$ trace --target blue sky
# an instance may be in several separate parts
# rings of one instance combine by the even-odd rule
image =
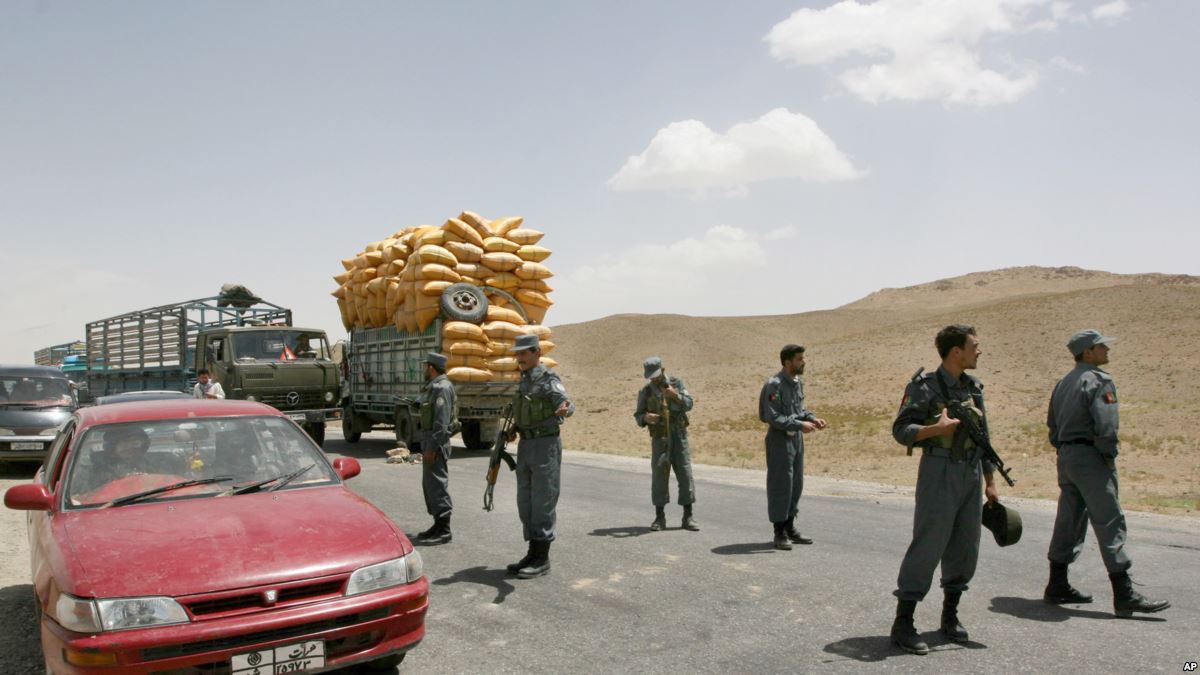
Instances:
[[[555,252],[551,325],[628,312],[733,315],[798,312],[835,307],[875,290],[1013,265],[1074,265],[1117,272],[1200,273],[1196,191],[1200,89],[1195,32],[1200,5],[1186,0],[880,0],[876,2],[378,2],[12,2],[0,4],[0,260],[9,281],[0,300],[0,363],[29,361],[35,348],[82,337],[85,322],[142,307],[209,295],[230,281],[295,310],[296,322],[344,336],[331,292],[341,259],[407,225],[440,222],[466,208],[491,217],[522,214]]]

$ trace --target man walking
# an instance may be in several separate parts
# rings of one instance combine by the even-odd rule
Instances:
[[[418,433],[422,455],[422,485],[427,511],[435,520],[429,529],[418,533],[417,537],[422,543],[431,544],[449,543],[452,539],[450,525],[452,502],[448,489],[448,460],[451,454],[451,438],[456,431],[457,396],[453,385],[446,376],[447,356],[431,352],[426,357],[426,385],[422,388]]]
[[[792,550],[792,544],[812,544],[812,539],[801,535],[794,524],[803,487],[804,434],[824,429],[829,425],[804,406],[804,389],[801,377],[805,368],[805,347],[789,343],[780,351],[781,371],[767,380],[760,393],[759,408],[760,420],[769,425],[766,436],[768,516],[774,527],[774,548],[781,550]]]
[[[536,335],[517,336],[513,349],[521,377],[512,408],[514,427],[508,440],[520,435],[516,472],[518,512],[523,526],[523,536],[529,545],[528,553],[521,560],[506,567],[507,572],[523,579],[544,575],[550,571],[549,548],[555,537],[556,509],[560,488],[562,449],[560,426],[565,418],[573,414],[574,410],[558,375],[540,363],[541,353],[539,340]]]
[[[935,345],[942,362],[935,373],[918,373],[907,386],[893,429],[893,438],[910,450],[920,445],[922,452],[915,493],[913,535],[898,576],[896,617],[891,630],[891,640],[907,652],[924,655],[930,651],[914,627],[915,606],[929,591],[935,569],[941,564],[941,583],[944,593],[940,631],[954,642],[966,642],[969,635],[956,616],[958,604],[975,572],[978,555],[982,515],[981,472],[987,487],[983,492],[989,502],[997,502],[992,465],[981,458],[982,451],[959,426],[960,420],[948,416],[947,405],[961,401],[980,429],[987,430],[981,381],[965,372],[976,367],[981,350],[974,327],[957,324],[944,327],[936,336]]]
[[[1047,419],[1050,443],[1057,449],[1057,466],[1060,491],[1057,515],[1049,548],[1050,578],[1044,593],[1044,601],[1051,604],[1091,603],[1092,595],[1075,590],[1068,581],[1068,566],[1078,558],[1085,538],[1089,518],[1099,543],[1101,556],[1109,574],[1113,591],[1114,611],[1118,617],[1130,617],[1134,612],[1155,613],[1170,607],[1169,600],[1149,600],[1134,590],[1128,572],[1131,562],[1124,550],[1127,532],[1124,514],[1119,501],[1116,459],[1119,450],[1118,433],[1118,402],[1115,383],[1111,375],[1098,366],[1108,363],[1109,345],[1115,338],[1103,336],[1096,330],[1085,330],[1073,335],[1067,345],[1075,360],[1075,367],[1056,384],[1051,397]]]
[[[650,357],[644,361],[644,376],[647,381],[639,392],[634,418],[640,427],[649,428],[652,446],[651,467],[652,476],[651,495],[656,514],[650,529],[656,532],[666,528],[665,506],[669,501],[669,477],[673,467],[678,485],[678,502],[683,508],[682,528],[696,532],[700,529],[693,516],[694,485],[690,452],[687,439],[688,413],[695,403],[681,378],[667,376],[660,357]]]

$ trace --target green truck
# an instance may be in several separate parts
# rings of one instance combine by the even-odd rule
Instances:
[[[441,314],[422,333],[408,333],[391,326],[380,328],[351,328],[342,363],[344,382],[342,418],[343,436],[349,443],[357,442],[363,433],[378,427],[393,427],[398,442],[414,448],[420,391],[424,383],[426,353],[442,351],[443,322],[447,320],[481,323],[488,307],[485,295],[500,295],[524,317],[525,311],[518,301],[506,292],[488,287],[475,287],[468,284],[456,284],[445,290],[441,303]],[[469,449],[489,449],[503,421],[506,406],[511,402],[518,386],[516,382],[455,382],[462,443]]]
[[[318,444],[323,443],[327,422],[341,417],[338,399],[341,388],[338,366],[333,362],[324,330],[293,327],[291,310],[253,296],[242,287],[225,286],[220,295],[140,310],[86,324],[88,394],[92,398],[132,391],[161,390],[192,391],[198,369],[207,369],[229,398],[257,401],[273,406],[301,425]]]

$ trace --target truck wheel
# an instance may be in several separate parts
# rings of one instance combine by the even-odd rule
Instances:
[[[412,419],[411,414],[406,410],[401,408],[397,410],[395,424],[395,430],[396,440],[398,444],[402,444],[411,451],[413,450],[411,441],[412,431]]]
[[[478,324],[486,317],[488,302],[484,293],[481,289],[472,283],[453,283],[443,291],[440,302],[443,313],[453,320],[462,321]]]
[[[322,446],[324,441],[326,426],[324,422],[317,424],[306,425],[305,429],[312,439],[318,446]]]
[[[466,420],[462,422],[461,437],[465,447],[469,450],[475,450],[482,449],[481,426],[478,420]]]
[[[361,439],[362,431],[358,431],[355,422],[353,410],[348,406],[343,407],[342,422],[341,422],[344,440],[351,444],[356,443]]]

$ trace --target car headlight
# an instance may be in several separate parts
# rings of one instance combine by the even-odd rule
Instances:
[[[332,391],[327,391],[324,396],[324,400],[328,403],[332,403],[335,395]]]
[[[68,630],[81,633],[93,633],[101,631],[101,625],[94,601],[78,598],[62,592],[56,601],[54,611],[54,617],[57,622]]]
[[[257,400],[257,398],[253,395],[247,395],[245,399],[246,400],[252,402],[258,401]]]
[[[57,435],[58,430],[57,426],[39,431],[38,435],[45,436],[53,436]]]
[[[12,429],[6,428],[0,428],[0,436],[12,436],[16,434]]]
[[[103,629],[109,631],[144,627],[185,623],[189,621],[187,614],[174,599],[167,597],[140,597],[96,600]]]
[[[423,575],[423,565],[420,555],[416,550],[409,555],[358,569],[351,576],[347,584],[344,595],[353,595],[382,589],[407,583],[418,580]]]

